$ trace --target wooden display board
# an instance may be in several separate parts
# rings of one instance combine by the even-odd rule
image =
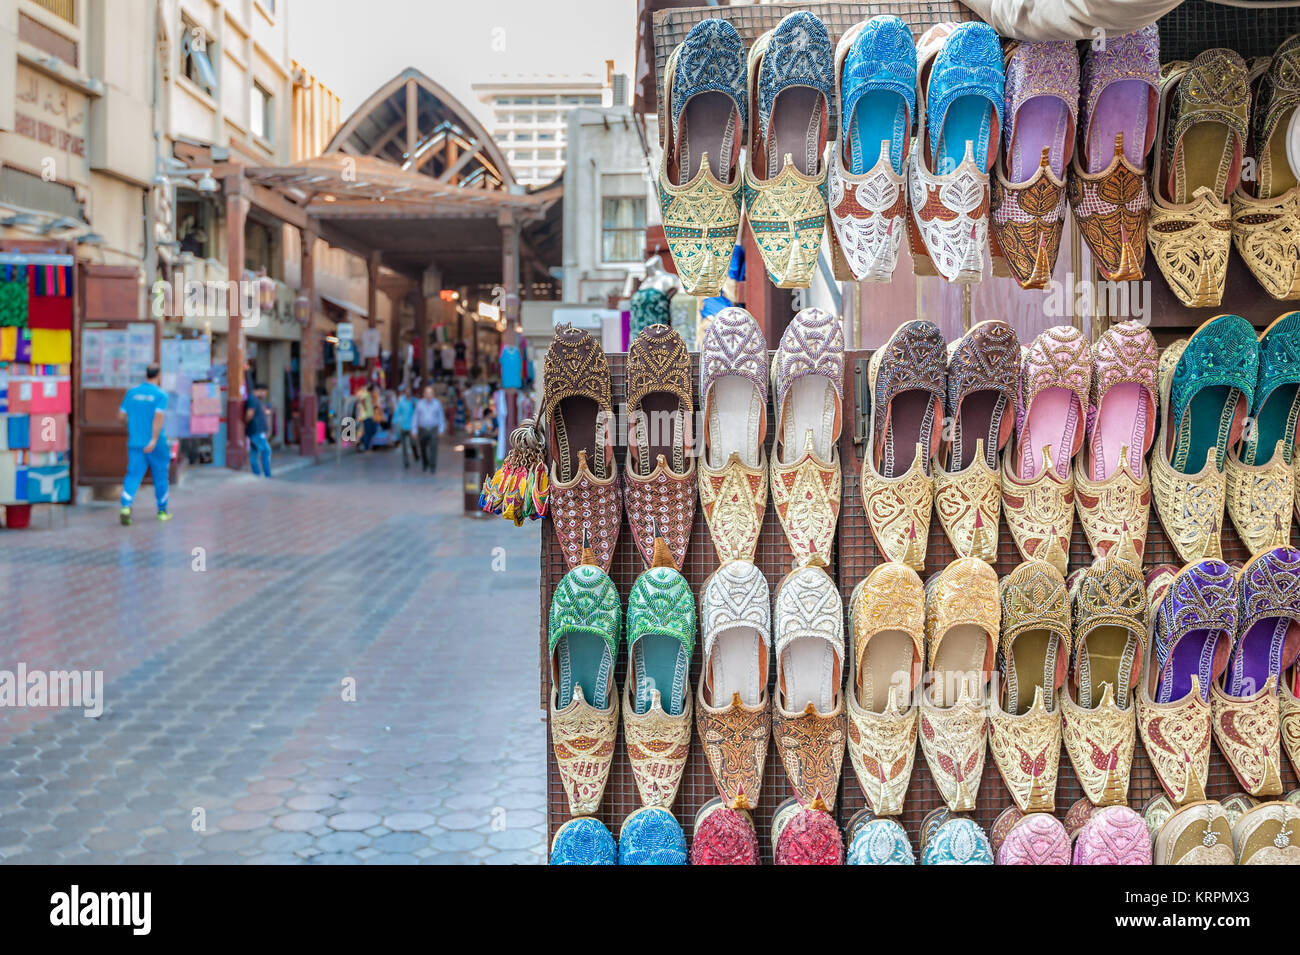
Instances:
[[[869,532],[860,492],[861,455],[853,440],[855,416],[854,363],[869,359],[869,351],[850,351],[846,356],[843,410],[844,427],[840,447],[843,481],[842,506],[829,571],[846,603],[846,652],[851,653],[851,633],[847,632],[847,601],[855,585],[884,560]],[[551,594],[568,568],[548,520],[541,529],[541,706],[546,711],[551,691],[546,629]],[[622,820],[641,805],[626,754],[620,721],[615,757],[598,817],[617,838]],[[718,794],[702,748],[694,731],[691,750],[673,811],[691,841],[695,811]],[[762,792],[753,816],[764,861],[772,862],[770,823],[777,804],[793,795],[774,743],[769,742]],[[765,576],[774,595],[793,560],[770,500],[754,561]],[[919,748],[901,819],[916,848],[922,816],[943,804]],[[719,565],[701,509],[697,508],[694,528],[682,572],[695,592],[697,607],[704,582]],[[986,758],[974,818],[987,829],[1011,800],[990,753]],[[625,516],[610,574],[625,605],[631,586],[644,567]],[[1132,769],[1128,804],[1138,809],[1162,791],[1138,739]],[[548,732],[547,814],[550,837],[570,817]],[[835,814],[841,828],[865,803],[846,751]],[[1180,564],[1153,510],[1146,544],[1144,569],[1163,563]],[[924,579],[940,570],[956,557],[936,517],[931,525]],[[1084,794],[1063,747],[1056,799],[1056,815],[1063,818],[1070,805]],[[1240,789],[1216,745],[1211,758],[1207,794],[1219,800]],[[1000,578],[1021,562],[1004,519],[1000,532],[998,560],[994,566]],[[625,354],[609,354],[615,408],[625,401]],[[1076,522],[1070,550],[1070,570],[1092,563],[1083,529]],[[1222,533],[1225,561],[1243,561],[1250,555],[1229,524]],[[701,652],[698,639],[689,677],[692,694],[699,684]],[[628,671],[625,644],[616,662],[615,677],[621,690]],[[1296,774],[1284,758],[1283,783],[1286,793],[1297,787]],[[774,695],[775,666],[769,672],[769,699]],[[698,354],[693,355],[692,381],[698,382]],[[769,423],[767,446],[770,461],[774,428]],[[615,449],[620,471],[626,449]],[[776,420],[769,405],[767,422]]]

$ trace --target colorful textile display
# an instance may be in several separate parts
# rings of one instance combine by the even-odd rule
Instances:
[[[58,452],[68,450],[69,445],[68,426],[68,416],[53,414],[35,414],[29,417],[29,447],[34,452]]]
[[[0,452],[0,504],[21,503],[25,501],[25,468],[23,481],[24,487],[22,497],[18,493],[18,461],[14,454],[9,452]]]
[[[11,449],[27,449],[30,445],[30,417],[26,414],[9,414],[7,418],[7,446]]]
[[[520,526],[525,519],[534,520],[546,516],[549,493],[549,476],[543,457],[544,441],[532,418],[526,420],[510,434],[510,449],[503,463],[490,480],[485,481],[479,500],[479,507],[487,513],[502,516]]]
[[[33,381],[30,403],[30,413],[61,414],[71,414],[71,378],[56,376],[40,376]]]
[[[14,361],[16,359],[19,328],[9,326],[0,328],[0,362]]]
[[[20,327],[27,325],[28,315],[28,267],[23,265],[6,264],[0,267],[0,326]]]
[[[72,298],[68,296],[40,296],[33,294],[28,300],[28,314],[26,323],[29,328],[71,331],[73,317]]]
[[[47,503],[62,503],[70,500],[70,472],[67,464],[50,466],[33,466],[26,469],[25,491],[27,500],[32,502]]]
[[[70,330],[39,328],[28,329],[31,342],[30,361],[39,364],[65,364],[72,362],[72,336]]]

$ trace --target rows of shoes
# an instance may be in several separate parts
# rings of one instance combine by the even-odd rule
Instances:
[[[1289,38],[1270,56],[1246,60],[1230,49],[1209,49],[1189,61],[1161,62],[1157,26],[1098,40],[1080,58],[1075,42],[1003,42],[985,22],[937,23],[914,40],[911,28],[896,16],[878,16],[848,28],[835,45],[818,17],[800,10],[746,48],[737,30],[724,19],[702,19],[669,56],[663,79],[665,134],[657,188],[668,246],[688,294],[718,295],[745,216],[771,281],[780,288],[809,287],[825,232],[837,280],[890,282],[906,230],[915,273],[965,283],[981,281],[989,260],[995,274],[1010,275],[1024,288],[1046,288],[1057,260],[1067,205],[1101,275],[1110,281],[1142,280],[1149,251],[1176,297],[1188,307],[1220,305],[1232,246],[1273,299],[1300,299],[1300,262],[1294,247],[1300,220],[1300,35]]]
[[[647,325],[631,344],[625,361],[626,420],[617,420],[609,361],[590,334],[562,324],[546,359],[544,411],[556,545],[570,568],[554,589],[547,627],[554,759],[572,818],[555,834],[553,863],[755,864],[761,856],[753,820],[772,744],[793,796],[771,818],[771,855],[778,864],[930,864],[1297,863],[1300,847],[1289,842],[1300,807],[1283,794],[1284,759],[1300,767],[1300,551],[1288,543],[1297,497],[1295,425],[1300,413],[1300,311],[1283,315],[1258,334],[1241,316],[1220,315],[1161,351],[1142,324],[1116,324],[1091,345],[1074,327],[1050,327],[1025,346],[1003,321],[984,321],[950,344],[930,321],[904,322],[868,361],[869,410],[860,479],[862,509],[880,561],[843,593],[829,574],[841,510],[844,344],[840,319],[815,307],[797,313],[772,354],[757,321],[741,307],[718,312],[702,338],[696,387],[689,351],[668,325]],[[695,816],[691,846],[672,810],[693,746],[700,747],[718,792]],[[619,740],[642,806],[626,816],[617,840],[597,818]],[[936,798],[914,847],[900,824],[919,746]],[[755,558],[770,501],[784,535],[790,573],[769,581]],[[682,573],[698,506],[718,563],[697,592]],[[609,572],[625,522],[644,567],[624,605]],[[1129,807],[1131,766],[1139,740],[1163,793],[1137,811]],[[867,807],[841,832],[834,813],[846,753]],[[1223,756],[1242,792],[1227,802],[1206,799],[1212,744]],[[1155,564],[1146,554],[1150,502],[1179,564]],[[957,556],[923,581],[932,518]],[[1085,797],[1069,808],[1056,801],[1062,749]],[[1022,562],[1000,578],[995,567],[1003,518]],[[1221,532],[1229,519],[1251,557],[1239,565],[1224,562]],[[1006,807],[988,833],[972,817],[990,800]],[[1076,519],[1092,554],[1069,565]],[[1002,785],[989,785],[988,754]],[[620,474],[614,448],[627,448]]]

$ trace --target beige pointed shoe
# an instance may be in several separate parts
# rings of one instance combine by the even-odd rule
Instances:
[[[901,815],[916,753],[918,713],[913,694],[921,675],[924,638],[924,587],[914,570],[902,563],[893,562],[880,565],[855,587],[849,603],[849,619],[853,642],[847,706],[848,714],[848,748],[851,762],[871,812],[877,816]]]
[[[996,642],[1001,623],[996,573],[990,565],[976,558],[958,558],[926,583],[927,661],[932,680],[929,690],[921,693],[920,718],[921,747],[934,781],[948,808],[955,812],[969,811],[975,807],[987,746],[988,725],[984,692],[993,670]]]
[[[1065,581],[1055,566],[1043,560],[1030,560],[1016,567],[999,585],[1001,604],[1001,631],[999,659],[1003,672],[1002,697],[990,706],[989,742],[994,761],[1017,807],[1025,813],[1053,812],[1061,743],[1060,691],[1068,668],[1071,639],[1070,613]]]
[[[1286,801],[1264,802],[1243,813],[1232,826],[1232,837],[1238,865],[1300,865],[1300,808]]]
[[[1232,832],[1227,814],[1218,802],[1200,800],[1178,807],[1156,830],[1153,851],[1154,865],[1235,865],[1235,857]]]

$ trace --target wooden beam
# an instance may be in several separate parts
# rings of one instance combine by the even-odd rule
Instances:
[[[446,182],[454,184],[456,176],[473,160],[479,155],[483,144],[473,141],[470,149],[463,154],[438,177],[438,182]]]
[[[227,308],[228,321],[227,344],[227,425],[226,466],[231,469],[241,470],[245,460],[243,408],[244,400],[242,393],[244,354],[241,296],[239,286],[243,271],[245,248],[245,226],[250,202],[246,193],[247,184],[242,175],[235,175],[225,179],[226,211],[228,295]]]
[[[304,208],[295,204],[276,191],[255,183],[246,183],[246,189],[252,204],[277,218],[301,230],[307,227],[310,218]]]
[[[318,340],[314,325],[317,303],[315,280],[315,248],[318,236],[315,224],[311,223],[306,229],[300,230],[301,250],[301,271],[300,294],[307,299],[308,320],[301,330],[299,350],[299,399],[300,417],[298,425],[299,431],[300,454],[304,456],[315,456],[317,452],[316,437],[316,424],[318,417],[316,389],[316,352]]]
[[[414,79],[409,79],[406,84],[406,155],[408,159],[413,155],[419,138],[418,119],[418,87]]]
[[[399,119],[368,149],[367,155],[375,156],[393,140],[405,127],[405,122]]]

